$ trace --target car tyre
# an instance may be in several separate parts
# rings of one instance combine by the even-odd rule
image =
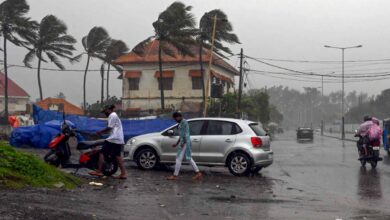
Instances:
[[[143,170],[151,170],[157,167],[159,163],[159,159],[157,154],[154,150],[150,148],[146,148],[146,149],[141,150],[137,153],[136,158],[136,162],[138,167]]]
[[[238,152],[240,153],[234,153],[229,159],[228,163],[228,168],[231,174],[235,175],[236,176],[247,176],[251,170],[251,161],[248,155]]]

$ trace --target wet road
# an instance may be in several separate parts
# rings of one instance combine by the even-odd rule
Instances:
[[[204,181],[194,182],[190,179],[192,174],[190,167],[186,166],[177,182],[166,182],[165,177],[170,174],[170,170],[160,170],[148,172],[140,171],[130,163],[128,167],[130,176],[128,180],[120,181],[110,179],[93,181],[104,182],[104,187],[98,188],[86,185],[74,190],[20,190],[16,191],[0,190],[0,219],[143,219],[333,219],[390,219],[390,188],[385,184],[390,184],[390,159],[381,151],[384,161],[379,163],[376,171],[368,167],[361,170],[354,142],[342,142],[336,139],[316,136],[314,143],[297,143],[292,135],[285,135],[272,142],[272,147],[275,153],[274,164],[263,170],[257,176],[240,178],[231,176],[226,168],[210,168],[202,167],[205,173]]]

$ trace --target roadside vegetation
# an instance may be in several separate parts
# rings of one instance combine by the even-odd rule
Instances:
[[[80,179],[74,176],[64,173],[40,160],[34,156],[28,153],[18,151],[13,148],[4,142],[0,142],[0,187],[14,188],[33,187],[62,188],[60,187],[68,188],[72,188],[83,182]]]

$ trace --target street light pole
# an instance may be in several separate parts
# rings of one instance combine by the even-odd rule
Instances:
[[[344,65],[344,54],[346,49],[359,48],[363,46],[361,45],[360,45],[349,47],[337,47],[325,45],[324,47],[328,48],[339,49],[342,51],[342,104],[341,102],[342,107],[341,114],[342,112],[341,123],[341,139],[344,140],[345,138],[345,122],[344,113],[345,115],[344,108],[344,72],[345,74]]]

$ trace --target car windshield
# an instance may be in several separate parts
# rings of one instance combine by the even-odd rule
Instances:
[[[251,123],[253,124],[249,124],[249,127],[254,131],[257,136],[265,136],[266,134],[266,133],[262,127],[259,124],[255,123]]]

